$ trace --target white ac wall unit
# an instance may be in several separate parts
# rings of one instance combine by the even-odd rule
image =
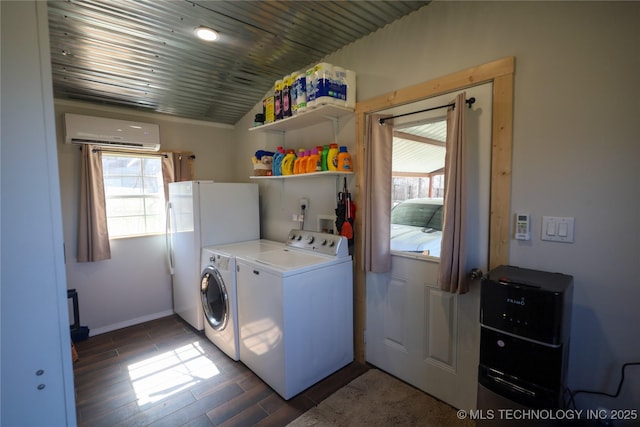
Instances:
[[[159,126],[155,124],[88,116],[66,113],[65,118],[66,133],[65,138],[65,144],[89,144],[121,150],[157,151],[160,149]]]

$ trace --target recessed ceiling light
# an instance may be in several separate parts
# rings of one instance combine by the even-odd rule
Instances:
[[[213,41],[217,40],[219,36],[217,32],[210,28],[202,26],[201,26],[195,29],[195,35],[199,38],[206,41]]]

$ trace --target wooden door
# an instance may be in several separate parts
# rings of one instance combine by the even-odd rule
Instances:
[[[479,344],[479,281],[472,282],[468,294],[458,295],[441,291],[437,283],[438,258],[393,254],[390,273],[367,275],[365,348],[367,361],[457,408],[472,409],[476,407],[477,371]],[[467,269],[478,268],[486,272],[488,265],[490,200],[492,83],[465,90],[468,98],[475,97],[477,102],[467,111],[466,122],[469,194],[467,220],[469,233]],[[421,108],[446,104],[455,97],[453,93],[431,99],[425,104],[421,102]]]

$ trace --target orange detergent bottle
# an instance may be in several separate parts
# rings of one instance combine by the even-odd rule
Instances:
[[[302,170],[302,165],[305,165],[304,167],[306,168],[306,159],[304,159],[304,151],[303,149],[299,149],[297,157],[294,163],[294,174],[298,174],[303,173],[306,171]]]
[[[343,172],[353,172],[353,168],[351,156],[347,151],[347,146],[340,146],[340,150],[338,154],[337,170]]]
[[[307,167],[306,172],[309,173],[320,171],[321,171],[321,163],[320,156],[319,156],[317,148],[313,148],[310,153],[310,155],[307,161]]]
[[[295,168],[293,172],[294,175],[307,172],[307,158],[306,151],[302,150],[301,150],[299,151],[298,152],[298,160],[296,160],[297,168],[293,167]]]

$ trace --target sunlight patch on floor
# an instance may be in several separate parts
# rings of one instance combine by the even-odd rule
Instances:
[[[140,406],[158,401],[188,388],[203,380],[208,379],[220,373],[219,369],[207,356],[198,341],[186,345],[128,366],[129,375]]]

